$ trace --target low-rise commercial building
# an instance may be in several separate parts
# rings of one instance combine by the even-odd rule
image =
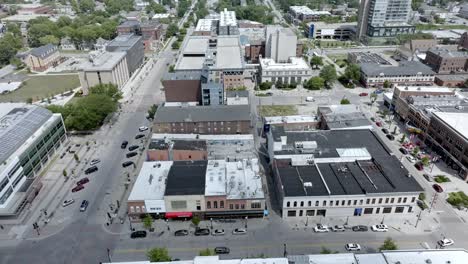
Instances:
[[[453,87],[462,87],[466,84],[465,83],[468,78],[468,74],[448,74],[444,75],[436,75],[435,78],[435,83],[440,86]]]
[[[317,116],[301,115],[294,115],[292,116],[280,116],[264,117],[264,128],[263,132],[265,133],[269,132],[272,126],[282,126],[285,130],[290,131],[309,131],[316,130],[319,125],[319,120]]]
[[[401,86],[395,86],[393,94],[392,101],[390,108],[394,110],[397,115],[403,120],[407,118],[409,110],[408,105],[408,97],[435,97],[454,96],[455,92],[450,89],[446,87],[430,86],[421,87]]]
[[[260,82],[270,82],[275,83],[279,81],[285,84],[292,84],[290,83],[302,84],[306,80],[310,78],[312,74],[312,70],[308,64],[303,58],[291,57],[289,62],[283,63],[278,63],[273,60],[268,58],[260,59]]]
[[[44,108],[36,106],[16,103],[5,103],[0,105],[0,208],[0,216],[17,217],[26,206],[30,205],[40,190],[42,186],[41,180],[39,176],[43,169],[54,156],[55,153],[66,139],[66,131],[62,118],[60,114],[55,114]]]
[[[437,47],[429,49],[426,53],[425,63],[431,67],[435,72],[440,73],[448,73],[465,72],[468,68],[468,53],[460,51],[451,51],[444,48]]]
[[[178,107],[166,106],[159,106],[155,115],[153,130],[156,133],[180,133],[184,134],[188,133],[201,134],[250,134],[251,126],[250,105],[218,105],[216,106],[182,106]]]
[[[321,22],[311,22],[307,24],[306,31],[306,35],[311,39],[321,39],[344,40],[350,40],[354,38],[356,34],[357,26],[357,22],[347,23],[339,23],[329,24]]]
[[[142,37],[134,34],[123,34],[118,36],[111,41],[106,45],[106,51],[113,52],[126,52],[126,57],[128,72],[130,76],[142,65],[144,58],[144,47]]]
[[[292,19],[293,22],[298,23],[303,22],[318,21],[321,17],[325,16],[329,16],[332,14],[331,13],[327,11],[323,11],[311,10],[309,7],[305,6],[290,6],[289,9],[289,15]]]
[[[151,21],[142,22],[140,27],[142,39],[145,51],[148,52],[156,49],[159,41],[160,42],[163,38],[163,25],[157,21],[153,20],[149,20]]]
[[[49,44],[32,49],[26,57],[25,56],[24,63],[33,71],[45,71],[51,67],[55,67],[60,63],[61,57],[57,46],[52,44]]]
[[[353,105],[337,105],[319,106],[318,108],[317,115],[320,121],[320,129],[325,130],[332,130],[355,129],[372,129],[373,127],[358,105]]]
[[[408,61],[406,62],[401,62],[399,66],[381,65],[370,63],[361,64],[361,81],[365,87],[382,87],[385,81],[389,81],[392,85],[399,85],[418,86],[431,85],[434,83],[435,73],[427,66],[417,61]]]
[[[121,35],[126,35],[131,34],[140,35],[141,33],[141,31],[140,22],[136,20],[126,20],[116,28],[118,34]]]
[[[201,71],[176,71],[166,73],[163,78],[162,83],[164,90],[166,102],[201,102]]]
[[[192,34],[192,35],[197,36],[211,36],[216,34],[216,32],[218,20],[214,19],[199,19],[195,28]]]
[[[249,105],[249,92],[246,90],[242,90],[238,91],[226,91],[226,105]]]
[[[360,217],[393,214],[397,215],[412,214],[415,210],[417,197],[423,189],[402,165],[397,157],[392,154],[374,132],[368,129],[360,130],[338,130],[307,132],[289,132],[280,127],[273,127],[267,135],[268,145],[268,151],[274,176],[274,183],[282,210],[281,214],[284,219],[292,218],[321,217]]]

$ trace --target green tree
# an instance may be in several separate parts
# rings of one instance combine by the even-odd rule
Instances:
[[[397,244],[396,243],[393,239],[389,238],[387,238],[384,242],[382,246],[378,248],[381,250],[397,250],[398,248]]]
[[[422,157],[421,161],[424,166],[429,166],[430,159],[428,158],[430,157],[425,156],[423,157]]]
[[[304,88],[311,90],[319,90],[324,87],[325,83],[324,79],[320,77],[316,76],[318,77],[313,77],[308,80],[304,83]]]
[[[89,88],[90,95],[91,94],[96,94],[105,95],[112,99],[115,103],[116,102],[123,98],[122,97],[122,93],[115,84],[100,84]]]
[[[150,262],[164,262],[171,261],[171,257],[168,254],[168,252],[166,248],[154,248],[152,249],[151,249],[146,253],[147,257]]]
[[[21,31],[19,26],[17,25],[19,24],[8,22],[6,25],[7,32],[13,34],[13,35],[19,37],[17,36],[21,36]]]
[[[344,98],[342,99],[341,99],[340,103],[341,105],[345,105],[350,104],[350,103],[349,99],[345,98]]]
[[[313,68],[317,68],[319,66],[323,65],[323,58],[319,56],[313,56],[310,61],[310,63],[312,67]]]
[[[180,47],[180,42],[176,41],[173,42],[171,47],[173,48],[171,49],[178,50]]]
[[[56,25],[57,23],[57,26],[61,28],[67,26],[71,26],[73,22],[73,21],[70,17],[66,16],[60,16],[57,20]]]
[[[79,157],[75,152],[74,154],[74,158],[78,163],[79,161]]]
[[[158,108],[158,105],[154,104],[153,104],[148,111],[148,117],[152,119],[152,117],[153,119]]]
[[[47,35],[45,36],[41,37],[40,36],[39,41],[41,45],[45,45],[49,44],[58,45],[60,42],[60,40],[56,37],[53,35]]]
[[[404,142],[406,138],[406,134],[403,134],[400,140],[400,143],[404,143]]]
[[[67,171],[64,169],[62,173],[64,177],[67,177]]]
[[[352,81],[358,82],[360,79],[361,74],[359,65],[355,64],[350,64],[345,70],[344,75],[347,80],[351,82]]]
[[[193,217],[191,221],[193,225],[194,224],[197,228],[201,220],[199,219],[201,218],[194,216],[196,217]]]
[[[425,193],[420,193],[418,197],[419,200],[423,201],[427,198],[426,197]]]
[[[272,83],[267,81],[265,82],[260,83],[259,88],[261,90],[266,90],[271,89],[272,85]]]
[[[106,11],[110,14],[116,14],[120,12],[121,11],[130,11],[134,10],[134,1],[132,0],[105,0],[104,2],[106,7]]]
[[[337,80],[337,73],[335,67],[332,65],[327,65],[322,68],[322,69],[319,76],[324,79],[324,81],[328,83],[332,83]]]
[[[168,71],[168,72],[172,73],[175,72],[175,65],[170,65]]]
[[[13,59],[15,56],[17,52],[22,46],[21,40],[20,37],[15,36],[11,33],[7,33],[1,38],[0,39],[0,64],[2,65],[6,65],[10,63],[11,59]]]
[[[337,251],[333,251],[323,246],[322,247],[320,253],[321,254],[336,254],[340,252]]]
[[[80,10],[82,13],[86,13],[93,12],[95,8],[95,4],[93,0],[80,0],[79,2],[79,6]]]
[[[390,88],[392,84],[389,80],[385,80],[383,84],[383,87],[386,88]]]
[[[146,12],[148,13],[153,12],[157,14],[164,13],[168,12],[167,11],[164,6],[155,2],[151,1],[147,7],[146,8]]]
[[[206,249],[199,251],[199,256],[214,256],[215,254],[214,250],[209,248],[206,248]]]
[[[179,30],[178,27],[175,23],[171,23],[167,28],[166,33],[166,37],[167,39],[171,37],[176,35]]]
[[[152,228],[153,221],[153,217],[152,219],[151,215],[147,214],[146,215],[143,219],[143,225],[147,230],[148,228],[148,230]]]

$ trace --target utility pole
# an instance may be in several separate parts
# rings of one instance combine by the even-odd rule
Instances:
[[[432,198],[429,210],[429,213],[431,213],[431,211],[435,202],[436,199],[438,195],[437,191],[433,196],[433,198]]]
[[[110,250],[111,249],[107,248],[107,254],[109,262],[110,263],[112,263],[110,252]]]
[[[421,215],[423,210],[420,210],[419,215],[418,213],[417,220],[415,226],[416,229],[418,225],[418,224],[421,219]]]

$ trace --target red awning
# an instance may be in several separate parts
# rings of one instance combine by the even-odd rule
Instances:
[[[192,212],[167,212],[166,214],[165,212],[165,217],[168,218],[191,218],[192,216]]]

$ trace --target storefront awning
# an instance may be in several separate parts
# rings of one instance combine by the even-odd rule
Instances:
[[[166,218],[191,218],[192,216],[192,212],[166,212],[165,215]]]

